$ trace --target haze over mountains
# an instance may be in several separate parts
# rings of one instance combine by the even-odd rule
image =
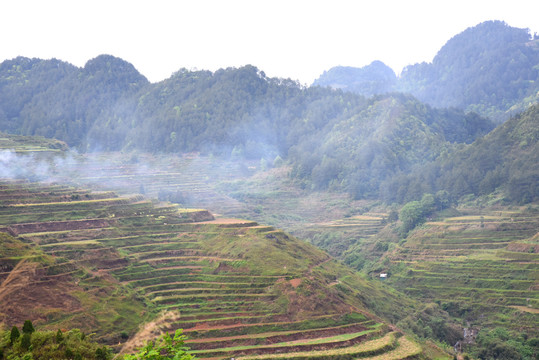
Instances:
[[[252,159],[265,159],[271,162],[278,156],[292,159],[298,176],[308,179],[315,188],[326,188],[330,183],[359,197],[378,196],[380,183],[389,176],[409,170],[413,165],[432,160],[458,143],[469,143],[494,128],[490,121],[464,111],[477,110],[484,115],[492,115],[498,121],[533,101],[539,88],[539,47],[526,30],[513,28],[499,21],[483,23],[454,37],[440,51],[431,64],[410,65],[398,79],[382,63],[376,62],[363,69],[331,69],[314,84],[328,85],[369,95],[395,90],[409,92],[419,99],[436,107],[453,106],[451,110],[434,110],[413,98],[393,95],[368,100],[352,93],[317,87],[304,88],[293,81],[266,77],[264,72],[252,66],[219,70],[215,72],[180,70],[169,79],[151,85],[130,63],[109,55],[102,55],[89,61],[82,69],[61,61],[18,58],[0,64],[0,130],[25,135],[38,135],[60,139],[80,151],[111,150],[165,152],[199,152],[228,156],[233,154]],[[415,137],[408,145],[400,143],[407,132]],[[332,144],[332,138],[339,139],[345,132],[350,141]]]
[[[313,84],[327,86],[348,90],[368,96],[393,91],[410,93],[422,101],[436,107],[455,107],[475,112],[499,122],[503,121],[509,116],[523,110],[532,103],[537,101],[539,88],[538,78],[539,48],[539,38],[537,34],[530,35],[527,29],[513,28],[500,21],[488,21],[466,30],[450,39],[439,51],[431,63],[423,63],[406,66],[398,78],[393,71],[378,60],[363,68],[335,67],[322,74]]]

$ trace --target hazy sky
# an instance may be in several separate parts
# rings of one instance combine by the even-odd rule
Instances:
[[[80,66],[100,54],[112,54],[131,63],[152,82],[163,80],[182,67],[214,70],[225,67],[238,67],[248,64],[254,65],[271,77],[291,78],[309,85],[325,70],[338,65],[361,67],[379,59],[399,73],[405,65],[425,61],[430,62],[438,50],[452,37],[467,28],[487,20],[503,20],[512,26],[539,32],[539,1],[535,0],[367,0],[332,0],[328,1],[304,0],[203,0],[183,1],[153,0],[149,1],[127,0],[1,0],[0,5],[0,61],[18,56],[37,57],[45,59],[56,58]]]

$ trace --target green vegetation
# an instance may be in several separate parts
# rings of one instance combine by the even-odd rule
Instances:
[[[539,74],[536,66],[539,61],[538,37],[531,37],[527,29],[513,28],[501,21],[488,21],[470,28],[452,38],[443,46],[430,64],[423,63],[410,66],[404,69],[400,79],[399,90],[413,93],[421,100],[438,107],[449,107],[454,106],[474,111],[497,120],[500,122],[516,112],[524,110],[532,103],[537,102],[537,97]]]
[[[401,222],[401,226],[400,233],[405,236],[407,233],[418,225],[424,222],[428,216],[432,215],[436,210],[441,211],[448,207],[449,203],[447,200],[449,194],[445,191],[439,191],[435,196],[431,194],[423,194],[421,201],[411,201],[402,206],[398,217]]]
[[[465,115],[455,110],[439,110],[430,108],[410,96],[394,94],[374,97],[364,106],[348,116],[329,122],[313,136],[305,136],[290,148],[289,155],[293,168],[290,175],[304,181],[306,185],[316,189],[329,189],[349,192],[356,198],[378,198],[381,190],[385,188],[385,184],[399,174],[408,172],[413,168],[433,160],[443,154],[454,150],[455,143],[469,142],[492,129],[490,121],[481,118],[474,114]]]
[[[112,358],[111,353],[109,348],[100,345],[84,333],[77,329],[66,331],[58,330],[57,332],[49,331],[35,330],[31,322],[28,320],[24,323],[22,336],[14,336],[19,333],[15,325],[10,332],[0,332],[0,358],[3,359],[65,359],[80,360],[84,359],[107,360]]]
[[[422,313],[430,313],[438,306],[447,311],[451,318],[460,322],[468,335],[463,341],[462,349],[478,358],[513,358],[532,359],[536,357],[538,349],[533,339],[538,337],[536,324],[538,315],[539,297],[536,287],[539,257],[536,248],[537,240],[532,240],[539,230],[539,219],[536,210],[520,208],[510,210],[501,208],[481,209],[459,207],[459,215],[428,221],[411,232],[391,253],[387,253],[389,277],[386,283],[426,303],[431,303]],[[405,319],[398,323],[398,327],[414,329],[414,333],[429,337],[441,330],[437,327],[449,319],[438,316],[426,318],[419,314],[420,321],[415,318],[411,321]]]
[[[443,157],[423,167],[416,169],[409,174],[394,178],[383,192],[383,199],[388,202],[404,202],[421,198],[422,194],[429,192],[434,193],[441,190],[447,191],[452,199],[456,200],[465,195],[484,196],[488,199],[489,195],[501,192],[505,202],[523,204],[535,201],[539,198],[538,180],[539,176],[539,105],[534,105],[523,113],[513,117],[484,137],[479,139],[469,146],[465,146],[448,156]]]
[[[126,355],[122,358],[125,360],[163,360],[167,359],[182,360],[190,360],[195,358],[189,354],[188,349],[184,346],[185,336],[181,334],[181,330],[176,330],[173,338],[167,333],[163,334],[160,338],[154,341],[149,340],[145,347],[140,349],[138,353],[131,355]]]
[[[27,135],[37,135],[60,139],[83,152],[116,150],[161,153],[201,152],[207,155],[255,160],[260,170],[287,160],[293,164],[292,177],[315,189],[331,188],[346,191],[358,198],[378,197],[381,184],[396,174],[409,171],[412,166],[425,163],[454,148],[453,143],[468,143],[492,129],[493,125],[489,120],[454,109],[432,109],[410,96],[395,94],[375,97],[369,100],[355,94],[316,87],[305,88],[289,80],[270,78],[253,66],[209,72],[180,70],[170,78],[159,83],[150,84],[128,64],[119,59],[104,55],[90,61],[82,70],[57,61],[19,58],[2,63],[0,67],[0,91],[5,119],[0,121],[0,130]],[[162,189],[160,199],[185,202],[193,195],[173,189]],[[52,100],[59,111],[38,110]],[[14,99],[18,92],[25,93],[12,104],[6,99]],[[42,87],[36,88],[34,82],[43,82]],[[55,66],[60,70],[62,74],[55,74]],[[92,99],[87,102],[78,99]]]
[[[46,152],[51,153],[60,153],[68,149],[67,145],[63,142],[55,139],[50,139],[39,136],[32,137],[26,136],[16,135],[0,132],[0,150],[9,150],[19,154],[30,153],[37,154]]]
[[[375,61],[370,64],[362,68],[357,68],[341,66],[334,67],[329,70],[324,72],[319,78],[314,81],[313,85],[318,86],[328,86],[337,89],[341,89],[360,94],[367,97],[392,92],[397,84],[397,76],[393,70],[380,61]]]
[[[159,157],[160,167],[154,173],[136,174],[137,163],[126,162],[119,154],[109,154],[111,172],[98,171],[102,155],[87,156],[86,165],[95,175],[82,181],[106,182],[126,192],[137,192],[143,182],[147,194],[158,194],[161,188],[192,190],[191,203],[206,203],[223,214],[241,214],[244,217],[287,227],[303,237],[309,237],[373,278],[387,271],[389,279],[371,284],[331,261],[311,269],[315,282],[302,280],[300,286],[289,288],[297,279],[304,279],[311,265],[325,261],[326,256],[296,244],[294,239],[270,226],[259,226],[254,221],[239,220],[228,223],[225,218],[204,223],[191,222],[199,211],[181,210],[171,205],[155,207],[137,196],[115,197],[111,193],[87,193],[78,189],[56,186],[40,192],[35,184],[24,183],[25,192],[19,189],[17,203],[4,196],[7,205],[1,219],[24,240],[39,243],[47,254],[80,260],[85,253],[114,248],[128,263],[108,272],[127,286],[139,289],[139,295],[148,306],[149,317],[159,311],[181,309],[184,322],[174,321],[171,329],[184,328],[189,338],[188,345],[196,351],[216,348],[204,339],[236,337],[236,340],[221,340],[222,348],[253,347],[253,339],[265,338],[264,333],[291,332],[286,336],[295,339],[299,330],[303,334],[317,333],[309,330],[351,326],[339,336],[368,330],[364,328],[353,328],[360,321],[334,317],[297,321],[282,309],[292,309],[302,305],[294,297],[279,295],[288,288],[298,295],[306,296],[316,309],[311,311],[312,316],[326,305],[313,305],[335,301],[334,295],[361,302],[366,308],[424,339],[434,338],[453,346],[462,334],[466,321],[478,322],[476,316],[485,310],[479,303],[484,302],[490,311],[484,312],[490,321],[480,326],[508,327],[508,318],[529,322],[537,316],[524,309],[534,309],[537,300],[529,289],[533,284],[535,231],[533,204],[524,209],[527,214],[521,217],[518,209],[497,211],[509,211],[501,218],[496,210],[481,212],[479,210],[451,209],[446,206],[455,205],[449,194],[442,191],[424,196],[419,202],[421,226],[413,226],[406,237],[401,231],[406,215],[375,201],[353,200],[342,194],[301,189],[301,183],[286,177],[289,166],[271,169],[264,173],[243,170],[219,159]],[[422,240],[415,237],[439,222],[452,231],[465,229],[464,236],[450,236],[447,230],[437,231]],[[493,266],[485,268],[485,273],[477,277],[458,277],[465,262],[480,268],[492,261]],[[423,270],[419,265],[456,259],[438,271]],[[64,219],[46,227],[30,227],[26,222],[41,222],[43,219]],[[138,154],[138,162],[150,163],[157,160],[156,155]],[[421,307],[391,288],[392,286],[423,302]],[[523,333],[510,329],[515,338],[534,337],[527,330]],[[222,182],[217,186],[203,181],[208,175]],[[482,347],[477,343],[466,350],[472,355]],[[85,226],[75,227],[69,217],[75,217]],[[305,260],[287,254],[310,253]],[[330,292],[316,284],[321,281],[330,287]],[[86,218],[103,219],[103,222],[86,222]],[[40,200],[25,200],[20,194]],[[497,231],[491,227],[503,220]],[[260,346],[273,343],[257,340]],[[57,266],[50,271],[66,271]],[[319,338],[331,336],[319,332]],[[44,214],[42,208],[54,210]],[[208,327],[202,331],[197,326]]]
[[[127,62],[107,55],[99,56],[80,68],[55,60],[18,58],[0,63],[0,130],[20,134],[45,136],[59,139],[84,152],[100,150],[145,151],[155,153],[201,152],[206,155],[229,157],[239,160],[252,159],[260,169],[287,162],[293,167],[290,176],[307,189],[344,191],[359,199],[382,199],[387,203],[403,203],[420,199],[423,194],[446,190],[454,199],[467,194],[488,194],[498,189],[504,190],[509,201],[519,203],[532,202],[536,195],[537,170],[526,163],[536,164],[536,137],[522,133],[516,139],[508,137],[484,143],[480,140],[470,147],[458,145],[471,143],[493,129],[492,122],[475,114],[457,110],[454,106],[488,115],[509,113],[513,115],[536,102],[539,52],[536,38],[532,39],[525,29],[512,28],[500,21],[489,21],[467,30],[448,41],[431,64],[419,64],[408,67],[395,87],[405,94],[377,95],[369,99],[350,93],[313,86],[305,88],[289,80],[270,78],[253,66],[225,69],[214,72],[181,70],[162,82],[151,84]],[[360,73],[360,87],[377,88],[376,79],[385,78],[390,84],[392,76],[381,63],[376,62]],[[194,194],[179,189],[160,189],[160,199],[186,203],[192,201]],[[497,149],[518,146],[508,158],[497,158]],[[36,163],[33,159],[20,169],[4,172],[20,177],[27,165]],[[41,144],[40,148],[59,149],[65,146],[51,140],[52,144]],[[432,108],[406,93],[411,93],[421,100],[447,109]],[[146,193],[144,185],[138,182],[139,192]],[[132,154],[131,162],[140,162],[136,154]],[[475,159],[484,159],[482,166],[477,166]],[[7,141],[13,143],[14,136],[6,136]],[[369,95],[381,90],[365,90]],[[55,103],[54,112],[47,104]],[[519,159],[506,167],[507,161]]]

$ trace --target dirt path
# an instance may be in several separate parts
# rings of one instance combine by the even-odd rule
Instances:
[[[245,220],[233,218],[218,218],[216,219],[207,221],[197,222],[193,222],[193,224],[201,223],[202,224],[257,224],[253,221],[249,220]]]
[[[527,312],[535,314],[539,314],[539,309],[526,307],[527,306],[509,306],[509,307],[517,309],[521,311]]]
[[[124,343],[120,351],[120,354],[133,353],[136,349],[145,345],[148,340],[152,340],[160,336],[168,326],[171,323],[180,319],[180,313],[177,311],[168,311],[163,313],[156,319],[143,325],[143,327],[132,337],[128,341]]]

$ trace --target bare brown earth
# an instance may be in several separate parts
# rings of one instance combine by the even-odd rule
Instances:
[[[516,252],[535,253],[539,253],[539,244],[519,243],[511,243],[507,245],[507,250],[510,251]]]
[[[301,278],[297,278],[290,280],[290,284],[295,288],[296,288],[301,284],[302,280]]]
[[[347,347],[351,346],[356,345],[365,341],[370,338],[370,334],[365,334],[367,335],[362,335],[350,340],[330,342],[317,344],[313,344],[295,345],[292,343],[288,346],[271,347],[265,350],[272,354],[281,353],[291,353],[303,351],[322,351],[331,349],[339,347]],[[235,351],[235,356],[247,355],[252,354],[256,354],[260,352],[262,348],[252,348]],[[215,353],[218,354],[219,350],[216,349]]]
[[[217,218],[212,220],[206,221],[203,222],[206,224],[235,224],[233,225],[240,224],[251,224],[254,222],[247,220],[236,219],[230,218]]]
[[[69,294],[78,288],[69,275],[55,276],[47,276],[44,269],[41,265],[27,261],[21,260],[16,266],[5,280],[0,285],[0,324],[21,324],[28,319],[33,319],[39,321],[46,321],[49,314],[57,312],[72,313],[82,311],[81,303],[74,297]]]

